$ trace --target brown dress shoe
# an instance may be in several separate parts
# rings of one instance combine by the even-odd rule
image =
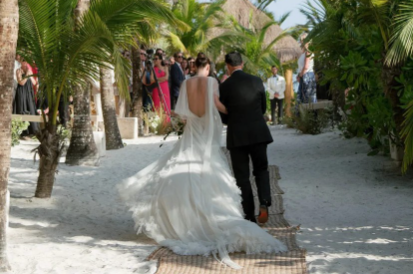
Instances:
[[[268,220],[268,207],[265,205],[261,205],[260,207],[260,211],[259,215],[257,219],[259,223],[263,224],[267,222]]]

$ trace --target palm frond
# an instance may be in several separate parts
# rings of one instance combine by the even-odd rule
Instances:
[[[413,55],[413,1],[405,1],[399,6],[400,10],[399,14],[395,16],[394,29],[394,33],[390,41],[391,45],[386,57],[386,63],[389,65],[394,65],[403,61],[408,57]]]

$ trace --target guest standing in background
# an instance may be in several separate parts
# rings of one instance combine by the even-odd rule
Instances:
[[[283,114],[283,103],[284,95],[286,87],[285,78],[279,75],[278,74],[278,69],[276,66],[272,66],[272,70],[273,76],[267,79],[267,92],[269,93],[269,97],[271,105],[271,114],[272,124],[275,125],[275,111],[277,107],[278,109],[278,124],[280,124],[283,122],[281,121]]]
[[[185,79],[183,70],[182,69],[180,64],[182,61],[183,57],[182,53],[179,52],[174,54],[175,63],[171,66],[171,91],[170,89],[171,95],[171,105],[172,109],[174,109],[179,95],[180,88],[182,83]]]
[[[140,57],[142,64],[142,73],[141,77],[143,86],[143,92],[142,96],[143,112],[147,112],[151,110],[153,106],[151,97],[153,88],[154,78],[151,71],[150,70],[147,66],[146,60],[147,58],[147,54],[144,48],[141,48],[140,53]]]
[[[301,43],[301,47],[303,52],[299,58],[298,61],[297,81],[299,82],[299,89],[297,95],[297,99],[298,103],[313,103],[317,101],[316,90],[316,81],[314,71],[313,69],[314,65],[314,54],[310,53],[308,49],[309,43],[304,42],[308,34],[304,34],[300,36]]]
[[[210,77],[215,78],[220,85],[221,83],[221,82],[217,75],[215,64],[216,63],[210,62],[209,78]]]
[[[185,79],[187,77],[185,76],[189,74],[189,69],[188,60],[184,57],[182,58],[181,67],[183,71]]]
[[[16,77],[18,84],[13,104],[13,114],[30,115],[36,115],[36,107],[34,95],[33,85],[37,85],[36,79],[32,76],[33,72],[28,65],[26,61],[22,61],[21,68],[16,70]],[[21,134],[22,136],[33,135],[40,129],[38,122],[30,122],[29,128]]]
[[[188,74],[184,77],[187,79],[188,79],[196,74],[196,70],[195,59],[193,57],[189,57],[187,58],[188,64],[188,70],[189,68]]]
[[[171,109],[170,106],[170,93],[169,89],[168,80],[169,76],[168,67],[164,66],[162,62],[163,60],[163,54],[155,54],[153,58],[153,62],[155,74],[158,80],[159,85],[161,89],[160,91],[157,86],[153,89],[152,96],[155,112],[159,113],[163,111],[169,115]],[[167,121],[169,121],[169,116],[167,116]]]

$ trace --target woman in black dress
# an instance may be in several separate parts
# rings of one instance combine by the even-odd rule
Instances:
[[[18,83],[16,93],[13,104],[13,114],[28,115],[37,115],[36,110],[36,104],[35,102],[33,85],[37,84],[35,77],[25,77],[28,75],[33,75],[33,71],[31,69],[28,65],[24,60],[21,64],[21,68],[16,71],[16,75]],[[22,136],[30,135],[34,135],[39,129],[39,123],[35,122],[30,122],[30,125],[28,129],[22,133]]]

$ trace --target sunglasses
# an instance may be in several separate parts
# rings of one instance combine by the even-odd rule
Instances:
[[[145,53],[140,53],[141,56],[147,56],[147,54]]]
[[[153,58],[154,61],[159,60],[159,58]]]
[[[183,56],[177,56],[177,58],[183,58]]]

